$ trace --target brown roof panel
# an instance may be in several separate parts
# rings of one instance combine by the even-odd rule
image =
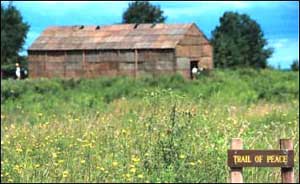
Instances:
[[[64,26],[48,27],[35,41],[28,50],[68,50],[111,49],[148,49],[171,48],[175,48],[177,44],[184,36],[186,34],[193,24],[160,24],[120,24],[105,26],[100,26],[96,29],[97,26]]]

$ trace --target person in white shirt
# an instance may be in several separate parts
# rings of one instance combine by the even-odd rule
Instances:
[[[17,64],[16,62],[16,75],[18,80],[22,79],[21,78],[21,69],[18,62]]]
[[[196,75],[197,75],[198,69],[194,66],[192,69],[192,79],[195,79]]]

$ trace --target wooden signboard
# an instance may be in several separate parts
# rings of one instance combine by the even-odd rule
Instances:
[[[232,168],[237,167],[286,167],[286,168],[295,166],[294,165],[294,151],[292,150],[228,150],[228,166]]]
[[[243,183],[243,177],[242,173],[243,167],[281,167],[281,177],[283,183],[294,183],[294,169],[293,171],[294,164],[294,154],[293,143],[291,139],[280,139],[279,144],[280,142],[280,150],[243,150],[243,143],[242,139],[238,138],[233,138],[231,142],[231,147],[228,151],[228,166],[230,167],[230,171],[229,182],[234,183]]]

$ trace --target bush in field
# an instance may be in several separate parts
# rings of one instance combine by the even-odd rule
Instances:
[[[299,71],[299,60],[294,60],[291,66],[291,70],[294,71]]]

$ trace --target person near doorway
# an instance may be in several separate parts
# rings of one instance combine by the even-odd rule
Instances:
[[[21,78],[21,69],[18,62],[17,64],[16,62],[16,74],[17,80],[20,80]]]
[[[192,79],[195,79],[197,74],[198,70],[195,65],[192,69]]]

